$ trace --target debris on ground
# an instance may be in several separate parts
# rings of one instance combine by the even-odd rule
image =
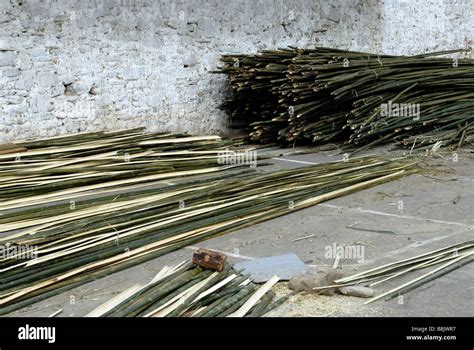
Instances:
[[[207,249],[199,248],[195,250],[193,256],[192,261],[195,265],[220,272],[224,269],[226,260],[227,258],[225,254],[214,251]]]
[[[281,280],[290,280],[295,274],[299,274],[307,270],[308,266],[296,255],[292,253],[278,256],[275,256],[258,259],[236,263],[233,267],[239,270],[243,270],[244,273],[249,274],[253,282],[260,283],[268,281],[273,275],[278,274]]]
[[[335,280],[339,279],[344,277],[344,272],[340,269],[326,268],[317,267],[315,268],[310,268],[305,272],[301,274],[296,275],[291,278],[289,282],[289,288],[298,293],[301,292],[310,292],[314,290],[314,288],[319,287],[333,285]],[[333,288],[326,288],[325,290],[321,290],[319,294],[328,295],[333,295],[337,289]]]
[[[461,194],[457,194],[453,199],[453,201],[452,199],[453,204],[457,205],[459,201],[461,198]]]
[[[375,290],[371,288],[362,286],[346,286],[348,287],[344,287],[338,288],[338,292],[342,293],[340,294],[351,296],[363,298],[368,298],[372,297],[375,293]]]

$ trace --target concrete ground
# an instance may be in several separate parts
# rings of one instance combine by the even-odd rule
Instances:
[[[431,166],[424,172],[339,198],[256,225],[202,242],[198,245],[228,253],[231,261],[238,261],[295,252],[307,265],[328,266],[333,265],[333,260],[325,259],[325,247],[333,245],[362,245],[364,249],[364,261],[341,261],[344,271],[349,274],[394,261],[414,256],[446,246],[474,239],[474,218],[472,209],[474,205],[474,153],[468,148],[454,154],[447,152],[426,160]],[[474,316],[474,263],[454,271],[404,295],[403,299],[395,298],[388,302],[381,300],[365,306],[364,299],[344,296],[298,295],[292,296],[288,302],[271,312],[269,316]],[[59,316],[83,316],[118,293],[134,284],[147,282],[165,265],[173,265],[191,257],[194,247],[188,247],[84,285],[15,312],[10,316],[48,316],[61,309]],[[341,158],[334,150],[307,149],[289,150],[274,149],[261,152],[279,159],[272,159],[274,169],[300,166],[337,160]],[[390,283],[379,285],[376,292],[381,293],[417,276],[417,272]],[[286,283],[278,283],[277,294],[289,293]],[[306,151],[314,153],[287,154],[296,151]],[[384,152],[387,148],[381,148],[376,152]],[[296,239],[313,235],[305,239]]]

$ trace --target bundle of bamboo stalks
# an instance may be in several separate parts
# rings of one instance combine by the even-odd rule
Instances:
[[[222,272],[207,270],[186,261],[172,268],[165,266],[147,285],[134,285],[89,313],[86,317],[242,317],[246,316],[259,317],[279,306],[286,300],[287,296],[274,300],[275,293],[270,290],[279,279],[276,275],[266,283],[259,287],[250,281],[249,276],[244,276],[227,265]]]
[[[388,264],[346,277],[335,281],[336,285],[318,287],[313,289],[320,290],[338,288],[353,285],[366,285],[372,287],[399,277],[403,277],[412,272],[428,268],[433,267],[430,271],[419,276],[414,279],[368,300],[365,304],[381,299],[389,300],[415,289],[420,286],[474,261],[474,241],[467,241],[413,257]]]
[[[234,93],[232,98],[224,103],[224,107],[231,116],[234,127],[248,130],[250,140],[266,144],[288,143],[317,143],[344,141],[347,149],[366,147],[391,141],[395,141],[404,147],[417,148],[426,148],[440,141],[440,146],[458,147],[474,141],[474,64],[474,60],[445,58],[436,56],[459,53],[467,50],[457,50],[431,53],[414,56],[383,56],[367,53],[338,50],[330,48],[300,49],[291,48],[246,55],[225,55],[221,59],[224,64],[218,72],[227,74],[229,83]]]
[[[51,140],[18,142],[29,151],[0,156],[3,167],[0,173],[0,245],[3,249],[0,261],[0,313],[4,314],[82,284],[213,236],[251,225],[340,196],[402,177],[417,171],[414,160],[401,158],[387,159],[373,156],[276,172],[261,172],[244,164],[225,165],[218,162],[218,153],[227,148],[228,143],[215,136],[188,137],[183,135],[149,134],[134,130],[117,133],[103,133],[78,135]],[[22,247],[30,247],[33,255],[25,258]]]

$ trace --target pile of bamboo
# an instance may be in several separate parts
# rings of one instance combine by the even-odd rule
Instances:
[[[0,246],[3,250],[0,259],[0,314],[4,314],[69,289],[213,236],[251,225],[340,196],[396,179],[417,171],[414,160],[402,158],[388,159],[377,157],[354,158],[344,161],[273,172],[263,172],[243,164],[219,164],[217,154],[230,145],[216,136],[187,137],[183,135],[147,134],[140,130],[130,130],[119,133],[86,134],[41,141],[19,142],[26,152],[1,155],[0,186]],[[26,258],[20,253],[18,247],[31,247],[34,256]]]
[[[96,192],[112,192],[120,189],[131,188],[137,189],[167,178],[215,173],[223,169],[218,167],[218,155],[226,152],[232,143],[217,136],[208,136],[190,137],[183,135],[173,135],[165,133],[145,133],[141,128],[114,132],[99,132],[82,134],[39,140],[13,142],[22,150],[12,153],[0,154],[0,192],[1,208],[4,210],[8,208],[75,198],[81,195],[89,195]]]
[[[275,294],[271,289],[279,279],[275,276],[266,283],[260,287],[250,281],[249,276],[244,276],[227,265],[225,269],[221,272],[203,269],[189,262],[184,262],[173,268],[165,266],[147,285],[134,285],[89,313],[86,317],[245,317],[259,317],[267,313],[283,303],[287,299],[287,295],[274,301]]]
[[[474,60],[465,58],[454,59],[436,56],[459,53],[466,50],[438,52],[414,56],[383,56],[367,53],[345,51],[328,48],[302,49],[291,48],[246,55],[226,55],[221,58],[224,65],[218,72],[227,74],[229,83],[234,92],[232,98],[224,103],[224,107],[231,116],[233,126],[247,129],[251,141],[269,144],[344,142],[346,149],[356,149],[392,141],[409,148],[427,148],[433,145],[455,148],[474,141]]]
[[[421,270],[433,267],[431,270],[413,279],[368,300],[365,304],[370,303],[383,298],[389,300],[406,293],[450,272],[474,261],[474,241],[468,241],[446,247],[410,258],[394,262],[340,279],[335,281],[336,285],[318,287],[314,290],[320,290],[338,288],[353,285],[365,285],[372,287],[398,278],[402,278],[415,271]]]

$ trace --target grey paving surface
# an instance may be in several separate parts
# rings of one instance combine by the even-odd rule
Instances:
[[[333,260],[326,257],[327,247],[334,245],[363,245],[363,261],[345,260],[341,262],[345,271],[351,273],[416,255],[452,244],[474,239],[474,155],[468,150],[458,151],[458,162],[453,162],[451,153],[441,154],[445,158],[426,159],[431,166],[428,171],[339,198],[250,227],[202,242],[198,246],[219,250],[228,253],[231,261],[239,261],[295,252],[308,265],[332,265]],[[295,316],[314,315],[316,309],[333,316],[474,316],[474,263],[453,272],[403,296],[403,300],[380,301],[369,305],[363,305],[364,300],[342,296],[327,297],[311,295],[294,297],[289,303],[274,311],[273,316]],[[149,281],[164,265],[173,265],[191,257],[194,247],[187,247],[140,265],[87,284],[18,311],[12,314],[16,316],[47,316],[59,309],[64,309],[60,316],[82,316],[121,291],[136,283]],[[282,159],[274,160],[274,168],[285,168],[338,160],[342,155],[335,156],[333,151],[296,155],[284,154],[295,150],[272,150],[274,156],[283,153]],[[395,283],[389,283],[379,286],[377,292],[385,291],[407,279],[400,279]],[[309,235],[315,236],[301,240],[294,240]],[[412,280],[416,274],[407,277]],[[279,288],[286,291],[284,285]]]

